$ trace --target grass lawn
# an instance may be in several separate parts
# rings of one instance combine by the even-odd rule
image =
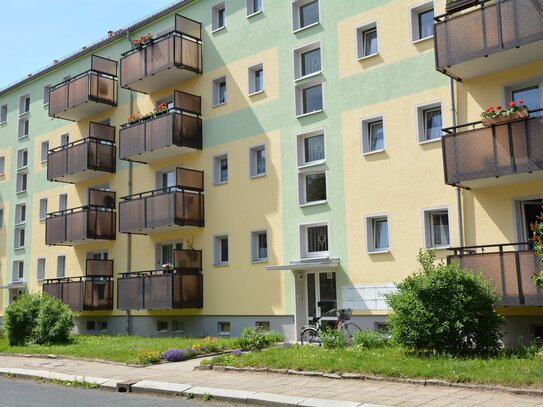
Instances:
[[[196,344],[205,345],[205,341],[202,337],[197,339],[191,338],[155,338],[131,336],[107,336],[72,336],[70,344],[49,346],[39,345],[17,346],[9,346],[7,339],[0,336],[0,353],[48,354],[86,358],[99,359],[118,362],[130,363],[135,361],[138,353],[144,351],[151,351],[162,352],[171,348],[188,348],[192,347]],[[220,338],[216,340],[220,349],[231,349],[235,347],[236,343],[234,339],[224,339]]]
[[[240,367],[244,366],[293,369],[297,370],[320,371],[341,373],[348,372],[393,377],[410,378],[439,379],[455,382],[464,382],[505,385],[518,387],[523,386],[543,387],[543,360],[528,354],[508,352],[498,357],[485,359],[481,358],[463,359],[448,357],[420,357],[407,355],[397,348],[389,347],[370,349],[355,347],[344,349],[326,349],[308,346],[292,346],[283,348],[272,348],[259,352],[246,353],[238,357],[214,357],[213,364],[229,364]]]

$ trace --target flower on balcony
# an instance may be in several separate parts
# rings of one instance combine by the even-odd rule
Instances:
[[[167,104],[163,103],[161,103],[154,109],[155,113],[159,113],[164,111],[167,110],[168,107]]]
[[[129,123],[134,123],[140,119],[141,117],[137,114],[130,114],[132,115],[128,116],[128,119],[127,119]]]
[[[481,118],[494,118],[502,116],[506,117],[511,116],[517,113],[522,111],[527,110],[527,106],[523,105],[523,100],[518,100],[517,102],[513,101],[508,104],[508,106],[504,107],[500,105],[488,107],[485,111],[481,113]]]
[[[166,263],[162,265],[162,269],[165,270],[171,270],[173,269],[173,265],[170,263]]]

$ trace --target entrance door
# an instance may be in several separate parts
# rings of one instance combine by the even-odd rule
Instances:
[[[336,280],[336,276],[335,272],[309,272],[306,277],[307,291],[307,308],[308,324],[314,326],[313,317],[322,317],[321,323],[328,324],[324,321],[335,321],[335,313],[328,312],[332,309],[336,308],[337,302]]]
[[[532,236],[531,226],[530,225],[536,222],[537,218],[542,212],[542,199],[535,199],[533,200],[518,201],[518,230],[519,242],[528,242]]]

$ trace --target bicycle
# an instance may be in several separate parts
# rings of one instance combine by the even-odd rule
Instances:
[[[361,331],[361,328],[353,322],[349,321],[352,315],[352,309],[349,308],[345,309],[333,309],[329,311],[336,313],[335,329],[343,333],[347,341],[351,341],[354,334]],[[302,345],[307,344],[316,344],[320,345],[322,341],[320,335],[324,331],[320,322],[322,317],[313,317],[312,321],[317,325],[303,328],[300,337],[300,341]]]

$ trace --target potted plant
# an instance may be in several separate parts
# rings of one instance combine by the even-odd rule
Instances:
[[[135,123],[142,118],[137,114],[131,114],[127,119],[130,124],[134,124]]]
[[[523,105],[523,100],[519,100],[510,102],[506,107],[499,105],[495,107],[493,106],[488,107],[485,111],[481,113],[482,121],[483,126],[489,126],[502,123],[525,118],[529,117],[527,106]]]

